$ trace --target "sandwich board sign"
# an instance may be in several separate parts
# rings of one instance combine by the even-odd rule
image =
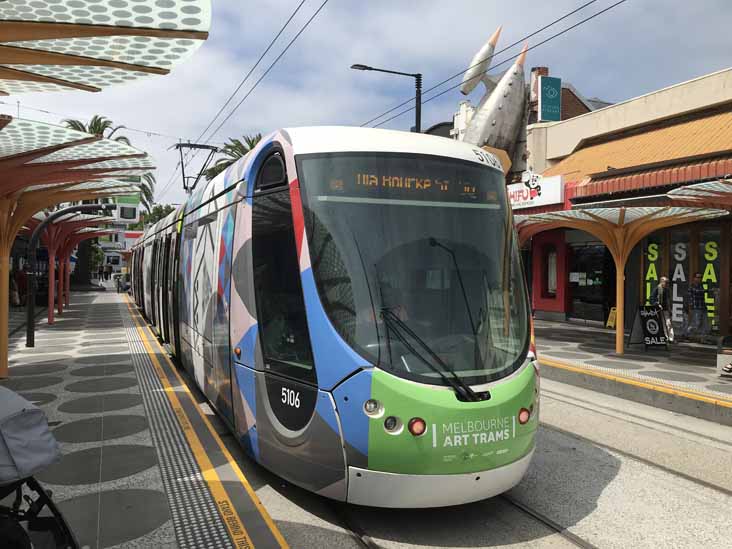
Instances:
[[[639,307],[633,322],[628,344],[644,344],[645,349],[657,347],[661,347],[668,348],[668,337],[666,333],[666,325],[663,310],[657,306],[643,306]]]

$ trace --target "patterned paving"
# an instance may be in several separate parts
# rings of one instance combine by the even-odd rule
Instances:
[[[127,343],[119,295],[109,292],[74,294],[71,307],[51,327],[39,316],[36,334],[36,348],[25,348],[25,331],[21,330],[11,337],[10,360],[10,378],[4,383],[44,409],[64,455],[61,461],[38,475],[39,480],[54,493],[54,497],[83,547],[139,547],[172,548],[179,547],[155,447],[130,348]]]
[[[25,348],[24,330],[10,339],[10,378],[1,382],[43,408],[64,455],[60,461],[35,476],[49,489],[77,537],[81,547],[215,549],[256,546],[277,548],[285,543],[264,510],[257,508],[258,500],[247,492],[249,484],[236,476],[241,474],[190,395],[185,397],[182,383],[171,366],[160,366],[166,355],[150,346],[150,331],[139,330],[124,295],[109,291],[72,295],[72,306],[50,327],[43,321],[38,323],[35,348]],[[178,393],[175,398],[168,398],[168,390]]]
[[[716,394],[728,399],[732,396],[732,377],[720,377],[716,370],[716,346],[693,343],[675,343],[667,350],[654,350],[644,351],[642,345],[635,345],[627,349],[622,357],[615,354],[615,332],[610,330],[574,324],[536,320],[534,324],[537,349],[540,359],[544,357],[577,366],[658,382]]]

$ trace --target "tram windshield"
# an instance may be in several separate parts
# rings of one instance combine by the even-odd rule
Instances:
[[[514,230],[510,223],[503,174],[493,168],[455,158],[408,154],[362,153],[300,155],[297,160],[312,269],[321,301],[334,327],[348,344],[373,363],[397,375],[432,384],[453,384],[456,377],[461,383],[474,385],[503,378],[522,366],[528,349],[529,329],[527,298]]]

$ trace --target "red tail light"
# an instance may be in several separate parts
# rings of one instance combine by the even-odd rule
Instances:
[[[414,436],[419,436],[423,435],[426,431],[426,423],[423,419],[419,418],[412,418],[408,424],[408,429],[410,433]]]
[[[518,420],[521,425],[526,424],[529,420],[531,416],[531,412],[527,409],[525,408],[521,408],[518,414]]]

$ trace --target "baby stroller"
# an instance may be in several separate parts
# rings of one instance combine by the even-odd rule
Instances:
[[[61,456],[58,444],[49,430],[46,417],[42,410],[9,389],[0,386],[0,546],[4,549],[78,549],[79,544],[51,498],[51,492],[42,488],[32,475],[59,460]]]

